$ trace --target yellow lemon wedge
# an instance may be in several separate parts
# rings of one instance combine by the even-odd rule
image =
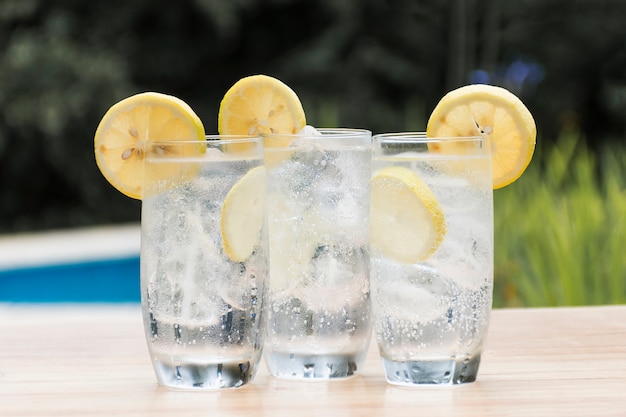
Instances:
[[[286,134],[294,134],[300,131],[306,124],[305,114],[301,103],[295,92],[280,80],[266,75],[252,75],[239,80],[227,91],[220,104],[218,119],[218,130],[220,134],[255,135]]]
[[[221,232],[224,252],[232,262],[243,262],[251,255],[261,238],[261,231],[263,227],[265,214],[265,188],[266,174],[265,167],[259,166],[247,172],[230,190],[225,198],[221,213]]]
[[[100,122],[95,134],[94,145],[96,163],[104,177],[119,191],[132,198],[141,199],[143,195],[144,161],[152,154],[163,154],[169,152],[177,152],[178,147],[156,149],[150,144],[160,141],[204,140],[205,134],[202,122],[189,105],[178,98],[172,96],[154,92],[145,92],[128,97],[113,105],[105,114]],[[160,169],[149,164],[145,166],[145,175],[151,175],[155,178],[168,178],[178,174],[176,164],[169,164],[167,169]],[[202,152],[202,147],[196,145],[185,152],[198,153]]]
[[[378,250],[384,255],[399,262],[408,263],[415,263],[426,259],[436,251],[442,242],[446,232],[445,218],[440,204],[426,183],[421,180],[417,174],[407,168],[396,166],[389,166],[375,172],[371,181],[371,244],[373,250]]]
[[[427,125],[427,137],[451,137],[483,135],[489,138],[492,156],[492,167],[493,189],[501,188],[512,183],[521,176],[531,161],[534,152],[536,139],[536,127],[535,122],[529,110],[519,98],[506,89],[490,85],[477,84],[464,86],[449,92],[441,99],[432,112]],[[439,142],[438,146],[441,152],[446,152],[446,142]]]

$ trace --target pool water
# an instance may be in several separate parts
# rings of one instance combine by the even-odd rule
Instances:
[[[0,271],[0,302],[79,302],[83,303],[96,302],[140,302],[139,277],[139,258],[132,257],[124,259],[115,259],[78,263],[33,267],[19,269]]]
[[[129,225],[34,234],[9,236],[0,236],[0,302],[39,303],[140,303],[139,259],[140,233],[138,225]]]

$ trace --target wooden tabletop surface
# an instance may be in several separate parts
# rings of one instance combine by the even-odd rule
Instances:
[[[263,365],[253,383],[239,389],[197,392],[173,391],[157,386],[145,344],[138,304],[110,305],[0,304],[0,416],[227,416],[401,416],[626,416],[626,306],[494,310],[477,382],[459,386],[406,388],[387,385],[376,348],[372,343],[365,368],[358,377],[330,382],[294,382],[271,378]]]

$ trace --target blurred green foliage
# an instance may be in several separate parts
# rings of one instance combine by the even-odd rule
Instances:
[[[591,151],[582,139],[579,131],[563,131],[554,147],[538,155],[522,178],[513,185],[495,191],[495,283],[494,306],[539,306],[613,304],[626,303],[626,147],[622,144],[602,145],[598,151]]]

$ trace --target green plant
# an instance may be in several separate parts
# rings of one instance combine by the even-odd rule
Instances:
[[[495,193],[495,276],[494,307],[613,304],[626,302],[626,187],[626,149],[623,145],[601,148],[596,154],[587,147],[579,132],[565,132],[558,138],[556,145],[543,154],[538,154],[528,170],[519,181]]]

